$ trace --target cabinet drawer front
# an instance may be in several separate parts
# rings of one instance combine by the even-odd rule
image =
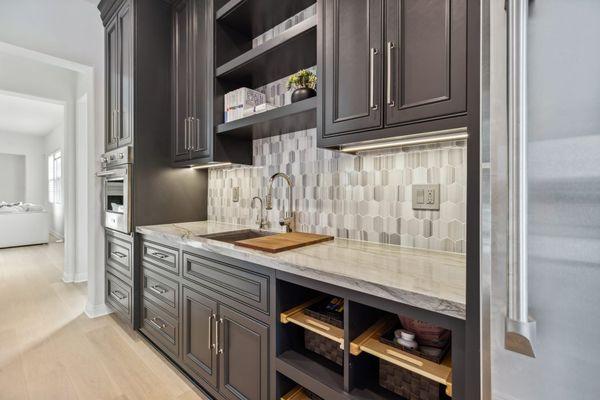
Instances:
[[[142,325],[141,330],[151,338],[156,345],[160,347],[175,358],[177,358],[179,351],[178,341],[179,331],[179,326],[177,320],[167,314],[166,312],[162,311],[148,299],[144,297],[142,307]]]
[[[118,314],[122,318],[127,321],[131,321],[132,301],[132,290],[131,286],[127,284],[112,274],[107,272],[106,274],[105,297],[106,301]]]
[[[268,314],[269,310],[269,276],[254,272],[249,271],[240,267],[207,257],[195,254],[184,253],[183,258],[183,277],[193,282],[204,286],[244,304]]]
[[[160,306],[175,316],[177,316],[179,311],[179,283],[150,270],[148,270],[143,264],[143,286],[144,296],[150,298]]]
[[[178,250],[162,245],[144,240],[142,244],[142,259],[147,263],[169,272],[177,275],[179,274],[178,257],[179,255]]]
[[[106,261],[107,265],[125,277],[131,279],[132,277],[133,253],[133,247],[131,242],[123,238],[119,237],[112,233],[106,233],[105,237]]]

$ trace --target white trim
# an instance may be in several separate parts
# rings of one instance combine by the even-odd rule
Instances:
[[[13,45],[9,43],[0,41],[0,52],[7,54],[14,55],[45,63],[51,65],[63,68],[82,73],[86,73],[91,71],[93,67],[60,58],[36,51]]]
[[[54,236],[55,238],[59,240],[63,240],[64,242],[64,237],[63,235],[58,233],[51,229],[49,231],[50,235]]]
[[[84,311],[87,316],[92,319],[104,316],[113,313],[112,309],[111,309],[105,304],[93,305],[87,304]]]
[[[111,313],[104,305],[94,306],[98,298],[103,298],[104,285],[103,274],[103,262],[100,257],[103,253],[103,243],[97,235],[99,215],[96,202],[99,198],[100,184],[92,177],[97,167],[96,140],[96,121],[102,122],[103,110],[97,108],[97,102],[101,103],[103,99],[95,99],[96,79],[103,79],[103,70],[95,71],[93,66],[82,64],[0,41],[0,53],[15,55],[80,73],[86,80],[87,109],[87,134],[85,138],[78,138],[86,150],[76,158],[76,125],[68,122],[76,120],[76,105],[82,98],[76,99],[75,104],[49,99],[43,100],[65,105],[65,124],[63,161],[66,172],[63,176],[63,183],[65,257],[63,276],[66,283],[89,278],[87,290],[88,303],[85,313],[92,317]],[[77,187],[77,191],[85,193],[85,197],[77,202],[75,170],[84,172],[87,182],[78,182],[86,186]],[[75,265],[86,271],[74,272]],[[30,98],[36,97],[19,94],[23,97]],[[66,116],[73,116],[71,120]],[[75,231],[80,228],[84,231]]]

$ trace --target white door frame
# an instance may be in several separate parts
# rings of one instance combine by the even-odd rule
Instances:
[[[94,175],[99,165],[97,161],[97,152],[102,150],[102,141],[97,140],[96,134],[103,130],[103,109],[96,104],[103,101],[101,92],[95,94],[95,88],[102,88],[103,71],[97,71],[91,66],[31,50],[0,41],[0,52],[19,56],[71,70],[80,74],[81,82],[85,82],[85,93],[87,97],[87,136],[76,138],[75,123],[65,123],[65,203],[65,230],[65,270],[70,271],[63,275],[63,280],[70,282],[88,279],[88,299],[85,312],[90,318],[110,313],[104,302],[103,256],[104,246],[100,224],[100,184]],[[69,121],[74,121],[77,99],[65,106],[65,116],[69,113],[73,118]],[[77,174],[81,174],[77,182],[76,178]],[[95,126],[99,120],[99,127]]]

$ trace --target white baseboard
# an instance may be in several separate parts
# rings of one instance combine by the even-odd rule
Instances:
[[[86,282],[88,281],[88,277],[87,270],[86,272],[82,272],[77,274],[68,273],[64,273],[62,279],[64,283],[79,283]]]
[[[110,314],[113,312],[106,304],[92,305],[88,303],[85,308],[85,314],[90,318],[96,318]]]
[[[57,239],[65,241],[64,240],[64,235],[62,235],[50,229],[49,231],[50,235],[54,236]]]

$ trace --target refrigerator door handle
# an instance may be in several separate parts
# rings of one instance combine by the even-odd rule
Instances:
[[[509,162],[508,178],[509,192],[508,261],[508,298],[505,337],[505,349],[535,358],[536,322],[529,314],[528,291],[527,212],[528,193],[527,188],[527,84],[526,80],[527,66],[527,34],[528,0],[508,0],[508,56],[509,60],[508,71],[508,120]]]

